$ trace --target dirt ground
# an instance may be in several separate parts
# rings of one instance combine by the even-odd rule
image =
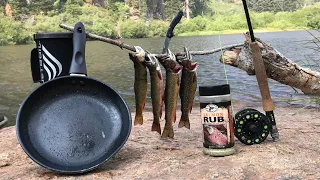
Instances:
[[[142,126],[133,126],[131,134],[126,144],[116,155],[113,159],[105,163],[99,168],[83,175],[71,176],[57,174],[40,167],[28,158],[21,148],[17,140],[15,132],[15,127],[9,127],[0,130],[0,179],[93,179],[208,179],[256,180],[263,179],[285,180],[308,179],[320,179],[320,160],[319,156],[320,150],[320,141],[319,134],[320,132],[319,109],[277,108],[275,114],[281,138],[280,142],[273,142],[270,136],[263,144],[249,146],[241,144],[237,139],[235,145],[237,153],[233,155],[225,157],[215,157],[207,156],[202,153],[202,141],[200,114],[199,107],[194,107],[191,116],[191,129],[178,129],[176,124],[174,125],[175,137],[173,140],[160,140],[159,135],[151,131],[152,117],[152,112],[144,112],[145,122]],[[244,106],[236,105],[235,110],[241,110]],[[180,117],[180,112],[178,112],[176,117]]]

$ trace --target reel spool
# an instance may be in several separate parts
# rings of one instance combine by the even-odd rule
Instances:
[[[236,113],[234,123],[234,134],[240,142],[247,145],[258,144],[262,143],[267,137],[269,134],[271,126],[269,119],[263,114],[258,111],[254,109],[245,109]]]

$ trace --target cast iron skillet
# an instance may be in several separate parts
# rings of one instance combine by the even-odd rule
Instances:
[[[33,161],[46,168],[57,172],[70,174],[83,173],[94,169],[113,156],[121,149],[127,140],[130,133],[132,120],[130,111],[124,99],[120,96],[118,92],[102,82],[86,76],[85,50],[86,35],[84,25],[80,22],[75,25],[73,33],[73,43],[74,47],[72,63],[70,69],[70,76],[59,77],[45,83],[40,86],[30,93],[23,102],[17,114],[16,124],[17,136],[20,144],[25,152]]]

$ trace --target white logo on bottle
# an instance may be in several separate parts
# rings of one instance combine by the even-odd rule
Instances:
[[[206,111],[209,112],[216,112],[218,110],[218,106],[213,104],[208,104],[206,107]]]

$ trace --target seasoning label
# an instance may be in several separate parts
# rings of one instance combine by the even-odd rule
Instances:
[[[233,133],[232,125],[229,123],[232,123],[231,117],[230,107],[222,107],[224,106],[219,107],[218,105],[214,104],[208,104],[203,108],[201,110],[201,117],[203,126],[204,142],[204,146],[207,148],[224,148],[231,147],[233,143],[233,137],[232,139],[233,134],[231,134],[231,130]]]

